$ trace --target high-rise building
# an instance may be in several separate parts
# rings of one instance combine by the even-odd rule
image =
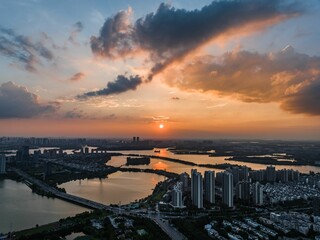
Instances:
[[[255,181],[259,181],[260,182],[265,181],[266,177],[265,178],[266,172],[266,170],[260,169],[262,170],[250,171],[249,175],[251,179],[251,180]]]
[[[224,204],[229,207],[233,207],[233,175],[229,172],[225,171],[223,174],[222,181],[222,200],[223,204]]]
[[[205,171],[204,176],[204,182],[205,194],[205,198],[208,202],[213,203],[215,203],[215,172],[213,171]]]
[[[51,175],[52,173],[52,167],[51,162],[45,161],[43,166],[44,170],[44,175],[47,176]]]
[[[2,154],[1,156],[0,154],[0,174],[6,173],[6,156]]]
[[[240,176],[240,171],[238,167],[233,167],[231,170],[231,172],[233,176],[233,185],[235,185],[239,182]]]
[[[182,184],[182,182],[179,182],[175,185],[174,185],[172,193],[172,203],[173,207],[175,207],[179,208],[184,207],[183,205],[182,192],[182,188],[181,190]]]
[[[249,177],[249,170],[247,166],[242,166],[240,170],[239,181],[248,181]]]
[[[180,175],[180,180],[182,183],[182,191],[185,192],[190,191],[189,184],[189,175],[185,172],[181,174]]]
[[[237,198],[242,200],[245,201],[249,201],[250,197],[250,183],[247,181],[243,181],[239,182],[236,186],[236,196]]]
[[[16,156],[16,160],[21,162],[22,161],[28,161],[29,159],[29,146],[23,146],[17,151]]]
[[[194,205],[198,208],[203,208],[203,181],[201,173],[198,173],[196,169],[192,169],[191,172],[191,197],[193,205]]]
[[[290,171],[286,169],[281,169],[283,170],[280,170],[276,172],[277,178],[277,180],[282,182],[283,183],[288,182],[289,180],[289,175]]]
[[[275,167],[271,166],[267,166],[266,171],[266,180],[269,182],[275,182],[276,178],[276,172]]]
[[[263,205],[263,185],[262,185],[258,182],[257,182],[253,184],[252,187],[253,203],[256,205]]]

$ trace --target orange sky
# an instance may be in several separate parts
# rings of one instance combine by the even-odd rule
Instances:
[[[0,7],[0,19],[3,23],[0,28],[0,52],[0,136],[83,137],[93,137],[106,138],[139,136],[143,138],[204,138],[208,139],[233,138],[290,139],[320,140],[320,112],[319,108],[320,76],[320,51],[318,47],[320,17],[312,10],[320,9],[318,1],[312,1],[302,9],[279,8],[278,3],[263,0],[261,9],[248,1],[243,11],[232,8],[234,2],[226,9],[213,1],[186,1],[186,10],[179,12],[182,7],[177,0],[169,4],[136,2],[118,3],[111,6],[101,5],[99,1],[92,3],[92,11],[84,2],[71,17],[64,10],[74,7],[67,2],[63,9],[55,4],[50,6],[45,3],[23,6],[14,2],[6,4],[9,9],[16,9],[17,16],[13,19]],[[154,24],[157,32],[150,35],[140,35],[137,18],[147,34]],[[213,24],[201,23],[197,28],[191,29],[207,13]],[[219,12],[208,12],[215,7],[227,18],[220,22]],[[159,10],[171,17],[156,19]],[[250,16],[241,14],[249,9],[253,9]],[[188,19],[190,25],[184,26],[181,19]],[[29,19],[29,26],[18,19]],[[103,35],[103,27],[108,28],[107,34]],[[199,18],[192,22],[193,17],[198,14]],[[161,20],[167,24],[162,29]],[[44,17],[47,21],[38,21]],[[205,31],[196,31],[203,27]],[[161,123],[165,128],[159,129]],[[144,17],[153,12],[148,18]]]

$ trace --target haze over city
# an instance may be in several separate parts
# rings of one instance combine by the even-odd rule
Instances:
[[[134,1],[20,1],[2,0],[0,9],[0,131],[2,136],[69,137],[129,137],[135,134],[145,138],[236,138],[319,140],[320,132],[320,57],[319,40],[320,4],[317,0],[305,1],[248,0],[240,1]]]

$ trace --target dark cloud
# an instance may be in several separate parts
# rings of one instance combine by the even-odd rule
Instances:
[[[282,108],[288,111],[295,113],[303,113],[311,115],[320,115],[320,80],[318,77],[318,79],[303,87],[297,92],[291,95],[287,96],[285,100],[281,105]]]
[[[229,52],[219,57],[207,56],[200,57],[196,59],[190,59],[190,63],[185,65],[180,68],[170,69],[166,71],[165,78],[168,84],[182,89],[189,90],[212,91],[220,95],[233,96],[245,102],[258,102],[262,103],[273,102],[279,102],[282,108],[289,111],[297,113],[319,114],[320,96],[319,88],[320,82],[320,57],[312,57],[305,54],[298,53],[290,46],[288,46],[280,52],[267,54],[260,54],[256,52],[241,51],[237,52]]]
[[[87,75],[83,74],[85,73],[79,72],[75,74],[68,80],[74,81],[78,81],[82,79]]]
[[[12,82],[3,83],[0,87],[0,118],[29,118],[43,114],[47,114],[55,112],[57,108],[57,103],[45,104],[40,104],[38,96],[28,91],[25,87],[19,86]]]
[[[73,109],[67,112],[66,113],[64,117],[67,118],[75,119],[78,118],[84,118],[84,114],[83,110],[79,110],[76,108]]]
[[[142,80],[138,75],[134,76],[127,77],[123,75],[118,75],[115,81],[111,82],[108,83],[106,88],[105,88],[101,90],[84,93],[83,95],[78,96],[78,98],[84,98],[100,96],[105,96],[114,94],[118,94],[130,90],[135,90],[139,84],[140,85],[142,82]]]
[[[84,28],[84,26],[82,22],[79,21],[77,22],[73,25],[73,28],[68,39],[68,41],[73,42],[71,43],[77,44],[76,40],[77,36]]]
[[[119,12],[114,16],[106,20],[103,26],[100,31],[100,36],[97,37],[93,36],[91,38],[91,48],[94,54],[112,59],[118,57],[119,55],[123,56],[127,54],[132,52],[135,44],[134,40],[133,31],[130,20],[131,12],[130,7],[128,10]]]
[[[180,98],[178,97],[173,97],[170,99],[175,100],[180,100]]]
[[[301,11],[296,1],[261,0],[257,1],[256,0],[230,1],[224,0],[222,1],[215,1],[199,10],[188,11],[183,9],[176,9],[167,4],[162,3],[155,13],[151,13],[133,23],[130,22],[130,17],[131,9],[126,11],[122,11],[112,17],[107,19],[102,28],[99,36],[91,38],[91,47],[94,54],[108,58],[123,57],[134,53],[138,48],[149,52],[154,65],[147,79],[151,80],[154,74],[159,73],[174,61],[181,59],[187,54],[210,40],[231,29],[240,28],[247,24],[278,18],[282,20],[295,15]]]
[[[37,67],[36,66],[42,64],[43,60],[50,62],[54,61],[54,56],[52,52],[41,42],[33,42],[31,38],[21,35],[16,34],[12,29],[6,29],[0,27],[0,53],[12,59],[22,65],[26,70],[31,71],[36,71]]]

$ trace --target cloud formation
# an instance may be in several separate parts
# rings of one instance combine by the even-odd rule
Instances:
[[[135,76],[131,76],[127,77],[123,75],[118,75],[116,79],[112,82],[108,82],[107,87],[103,89],[97,91],[93,91],[82,94],[84,95],[79,95],[78,98],[83,99],[85,99],[89,97],[106,96],[114,94],[118,94],[130,90],[135,90],[139,84],[140,85],[142,81],[141,77],[137,75]]]
[[[188,11],[183,9],[176,9],[167,4],[162,3],[155,13],[151,13],[133,23],[130,21],[132,11],[130,8],[126,11],[121,11],[114,16],[106,20],[98,36],[91,37],[91,47],[92,51],[95,55],[111,59],[119,57],[125,57],[139,50],[147,51],[150,55],[150,59],[154,64],[147,79],[151,80],[154,75],[162,71],[173,62],[184,58],[187,54],[216,37],[232,29],[240,28],[247,24],[269,20],[277,18],[279,21],[297,14],[301,12],[298,8],[299,5],[295,2],[271,0],[257,0],[230,1],[224,0],[222,1],[215,1],[199,10]]]
[[[79,21],[77,22],[73,25],[73,28],[68,39],[68,41],[69,41],[74,44],[77,44],[76,40],[77,36],[84,28],[84,26],[82,22]]]
[[[26,36],[16,34],[12,29],[6,29],[0,27],[0,54],[5,55],[24,67],[28,71],[33,72],[37,70],[37,65],[42,65],[43,60],[50,62],[54,61],[54,54],[41,42],[35,42],[30,38]]]
[[[57,105],[53,103],[51,104],[40,104],[38,96],[28,91],[25,87],[19,86],[12,82],[3,83],[0,87],[0,119],[9,118],[29,118],[37,116],[43,114],[47,114],[55,112],[57,109]]]
[[[82,79],[86,76],[83,72],[77,72],[79,73],[75,73],[69,80],[74,81],[78,81]]]
[[[92,36],[90,40],[92,52],[96,55],[105,57],[111,59],[113,59],[120,56],[124,56],[132,52],[135,47],[132,25],[130,19],[132,13],[132,9],[128,7],[128,10],[119,12],[113,17],[107,19],[104,24],[100,31],[100,35],[98,37]]]
[[[179,69],[178,68],[167,70],[165,77],[169,85],[175,86],[181,89],[189,90],[212,91],[220,95],[233,96],[245,102],[257,102],[262,103],[275,102],[279,102],[281,107],[286,110],[295,113],[304,113],[312,115],[320,115],[319,107],[320,103],[320,57],[312,57],[305,54],[298,53],[290,46],[288,46],[280,52],[267,54],[260,54],[256,52],[243,51],[226,53],[219,57],[209,56],[205,56],[194,59]]]

